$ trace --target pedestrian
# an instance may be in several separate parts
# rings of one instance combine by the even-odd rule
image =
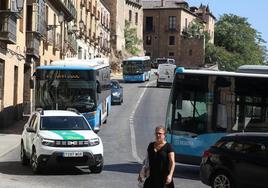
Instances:
[[[149,177],[147,177],[144,183],[143,188],[174,188],[173,175],[175,167],[175,156],[173,148],[172,148],[171,144],[167,143],[167,142],[165,138],[166,134],[166,130],[163,126],[159,126],[155,128],[155,135],[156,141],[152,142],[148,145],[147,152],[148,159],[149,163]],[[139,182],[140,181],[142,180],[142,174],[144,169],[144,165],[138,177]]]

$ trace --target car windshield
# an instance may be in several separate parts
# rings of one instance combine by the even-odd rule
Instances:
[[[40,129],[43,130],[91,130],[90,126],[89,126],[84,118],[79,116],[46,116],[48,117],[43,117],[41,118],[41,122]]]
[[[114,89],[119,89],[120,87],[118,83],[116,82],[111,82],[111,87]]]

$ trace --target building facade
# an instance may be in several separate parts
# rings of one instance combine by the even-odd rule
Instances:
[[[29,115],[33,109],[34,99],[33,87],[30,81],[34,78],[34,71],[36,66],[45,65],[49,65],[52,61],[69,58],[90,59],[96,57],[109,57],[111,51],[110,44],[110,11],[102,0],[5,0],[1,0],[0,3],[0,100],[0,129],[9,125],[16,120],[20,119],[25,115]],[[22,6],[19,6],[21,2]]]
[[[210,31],[211,37],[211,42],[213,42],[214,36],[214,29],[215,17],[202,6],[202,10],[199,8],[192,8],[184,1],[166,1],[163,0],[159,1],[144,1],[143,4],[144,8],[143,37],[144,48],[147,56],[148,54],[153,59],[160,57],[166,57],[175,59],[177,65],[187,67],[196,67],[203,66],[205,53],[205,40],[202,35],[193,37],[188,35],[188,29],[194,20],[199,20],[204,26],[204,31]]]
[[[0,2],[0,127],[4,127],[11,123],[13,120],[22,119],[23,101],[24,73],[24,66],[26,59],[25,53],[24,52],[26,49],[25,41],[26,37],[25,32],[26,32],[25,23],[24,19],[26,15],[25,6],[24,2],[22,7],[18,7],[15,0],[4,1],[2,0]]]

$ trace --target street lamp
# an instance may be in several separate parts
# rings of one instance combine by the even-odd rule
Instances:
[[[80,19],[79,24],[79,25],[80,30],[81,32],[84,27],[84,23],[82,19],[81,21]]]
[[[18,12],[21,12],[23,10],[24,6],[24,0],[16,0],[16,4]]]
[[[60,25],[61,25],[64,20],[64,15],[62,11],[61,11],[58,16],[58,21]]]

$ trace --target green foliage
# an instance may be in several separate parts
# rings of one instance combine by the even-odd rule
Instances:
[[[137,30],[136,28],[132,28],[130,27],[130,23],[127,21],[125,21],[125,27],[124,31],[125,41],[125,46],[127,51],[133,55],[138,55],[140,52],[139,48],[137,46],[141,44],[142,41],[137,37]]]
[[[194,19],[189,25],[188,30],[187,30],[189,35],[191,36],[189,37],[194,37],[203,35],[204,34],[203,30],[204,32],[204,26],[202,22],[198,19]]]
[[[251,27],[246,18],[241,17],[231,14],[224,14],[215,25],[215,46],[211,45],[213,44],[206,45],[206,52],[205,63],[213,63],[218,62],[220,68],[226,70],[236,70],[238,66],[246,64],[264,64],[267,60],[267,51],[264,45],[265,41],[261,38],[261,34]]]

